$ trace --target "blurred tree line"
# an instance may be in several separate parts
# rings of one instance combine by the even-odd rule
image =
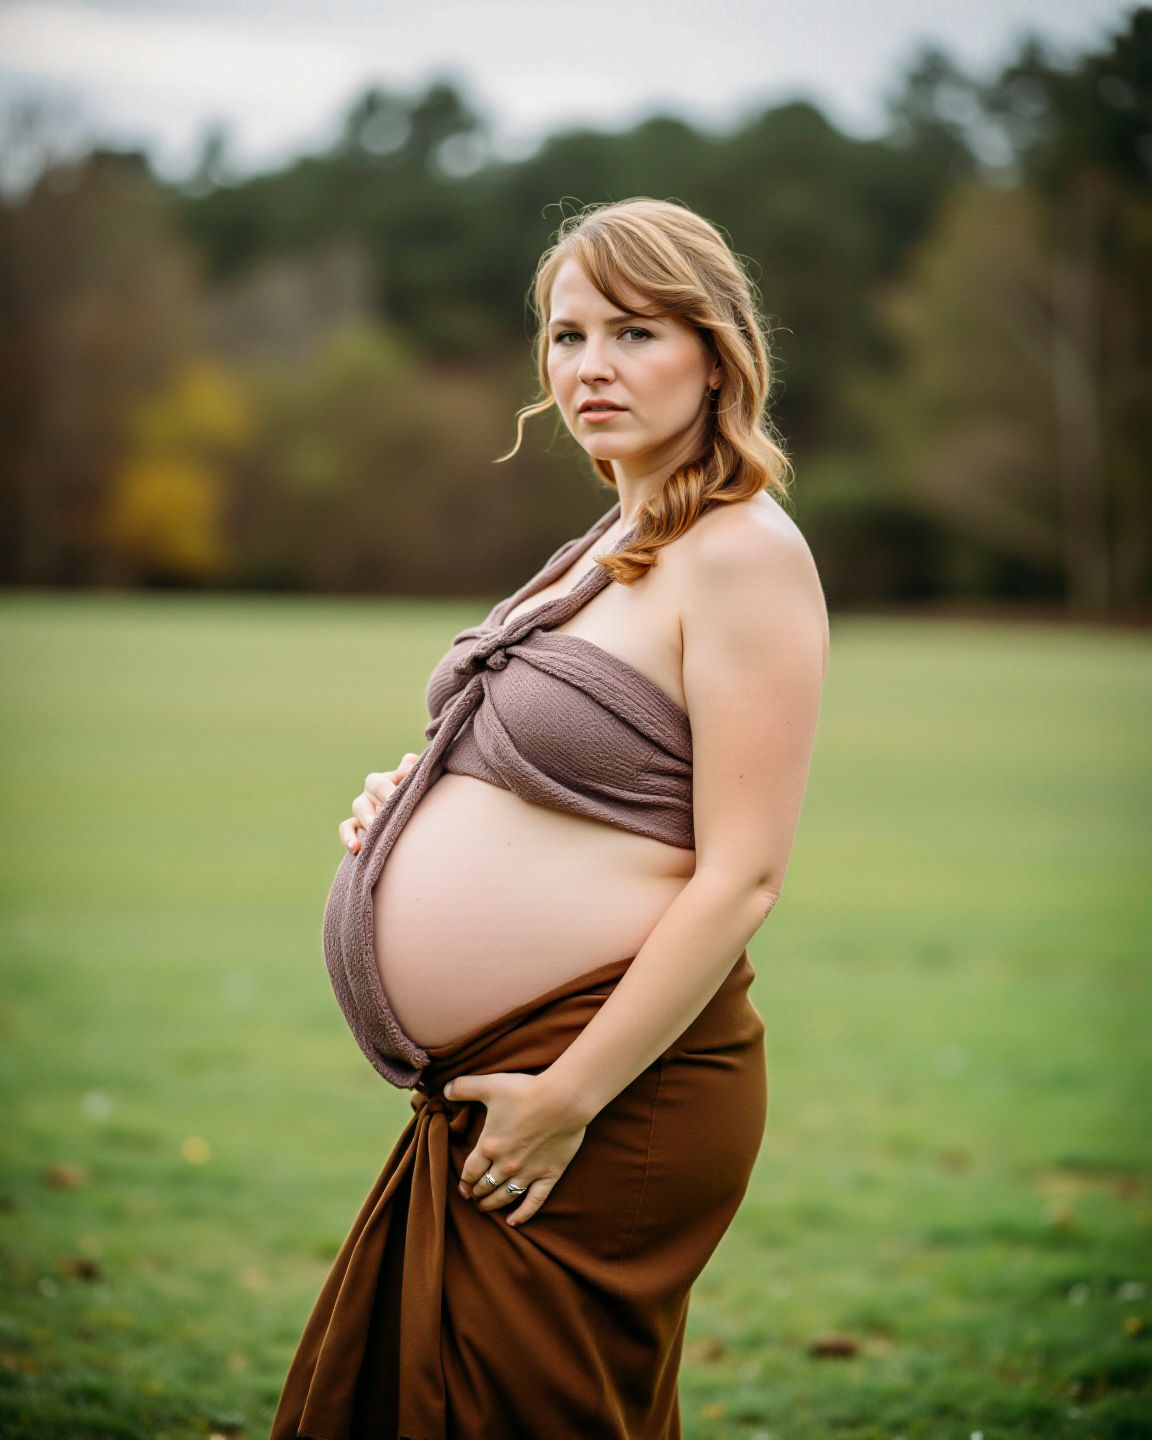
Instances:
[[[375,593],[503,594],[605,505],[581,451],[557,419],[537,421],[515,461],[492,464],[514,439],[513,413],[534,391],[526,291],[538,256],[568,207],[638,194],[679,199],[721,224],[748,263],[773,327],[778,378],[772,409],[797,469],[793,502],[834,606],[1032,599],[1096,619],[1146,613],[1152,566],[1152,189],[1152,9],[1140,7],[1100,52],[1061,62],[1030,38],[993,81],[976,82],[936,47],[924,47],[888,97],[889,128],[875,141],[846,137],[808,102],[770,107],[724,138],[705,136],[671,115],[652,118],[626,133],[563,132],[515,164],[492,159],[484,126],[448,84],[411,99],[374,89],[353,104],[331,150],[242,182],[228,176],[227,133],[208,133],[194,171],[180,186],[160,183],[144,155],[93,149],[80,161],[52,154],[43,115],[12,109],[0,137],[0,161],[43,151],[34,181],[0,205],[0,581],[13,586],[186,586]]]

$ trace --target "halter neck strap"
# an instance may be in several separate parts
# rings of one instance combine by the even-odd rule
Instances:
[[[597,563],[583,574],[569,591],[530,608],[512,622],[500,621],[489,634],[499,636],[498,645],[513,643],[534,628],[564,623],[611,581],[611,574]],[[497,613],[503,617],[523,600],[545,588],[588,551],[619,517],[621,506],[618,499],[583,535],[561,547],[541,571],[499,606]],[[634,538],[636,529],[635,525],[624,533],[608,553],[613,555],[625,548]]]

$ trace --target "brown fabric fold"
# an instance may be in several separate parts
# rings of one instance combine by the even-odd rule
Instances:
[[[268,1440],[680,1440],[677,1382],[691,1287],[719,1242],[745,1193],[762,1140],[767,1100],[763,1021],[747,993],[755,974],[745,949],[712,999],[680,1038],[591,1120],[576,1155],[539,1211],[517,1229],[504,1220],[520,1202],[484,1213],[456,1190],[462,1167],[484,1128],[485,1108],[479,1101],[446,1101],[442,1088],[453,1076],[538,1071],[551,1064],[586,1026],[631,963],[631,957],[599,966],[517,1007],[452,1044],[428,1048],[429,1063],[410,1101],[414,1111],[353,1223],[308,1318],[284,1385]]]

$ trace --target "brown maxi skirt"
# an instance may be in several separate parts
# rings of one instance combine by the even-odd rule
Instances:
[[[409,1101],[415,1110],[353,1223],[306,1322],[279,1401],[270,1440],[680,1440],[678,1377],[691,1287],[725,1233],[746,1191],[764,1133],[767,1101],[764,1022],[747,993],[755,974],[745,949],[714,996],[678,1040],[591,1120],[581,1146],[538,1212],[517,1228],[504,1220],[520,1202],[486,1213],[458,1194],[458,1178],[484,1127],[485,1107],[477,1101],[449,1101],[439,1092],[455,1075],[542,1071],[559,1056],[589,1022],[632,961],[615,960],[563,983],[450,1044],[425,1048],[431,1059]]]

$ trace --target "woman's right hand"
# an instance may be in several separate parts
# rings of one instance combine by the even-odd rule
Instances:
[[[407,775],[420,757],[408,751],[403,757],[398,768],[388,772],[372,772],[365,778],[365,789],[352,803],[353,817],[342,822],[338,828],[341,841],[348,850],[355,854],[359,851],[361,842],[359,831],[368,828],[381,807],[393,793],[397,784]]]

